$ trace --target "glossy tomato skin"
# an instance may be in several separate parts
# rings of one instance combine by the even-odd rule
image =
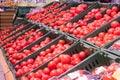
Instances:
[[[119,27],[120,25],[120,23],[118,21],[115,21],[111,22],[110,26],[113,28]]]

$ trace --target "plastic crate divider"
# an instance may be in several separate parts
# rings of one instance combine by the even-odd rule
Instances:
[[[91,44],[97,46],[95,47],[99,47],[94,44],[95,43],[89,42],[86,41],[87,38],[96,36],[101,32],[105,32],[110,28],[110,24],[112,21],[116,21],[116,20],[120,22],[120,16],[116,18],[111,20],[106,24],[102,25],[102,27],[101,27],[89,34],[82,38],[82,41],[88,44]],[[100,48],[101,48],[101,47],[100,46]]]

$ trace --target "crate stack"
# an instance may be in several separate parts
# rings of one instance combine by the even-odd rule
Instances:
[[[113,44],[120,39],[120,9],[119,11],[120,7],[118,4],[105,4],[94,2],[95,3],[87,2],[83,2],[79,3],[75,2],[71,2],[67,3],[67,2],[62,3],[58,2],[53,2],[43,7],[43,10],[38,12],[33,12],[25,15],[27,17],[17,24],[12,25],[0,31],[0,46],[7,63],[9,66],[12,72],[15,79],[16,80],[25,80],[23,79],[32,80],[36,79],[41,80],[58,80],[60,79],[69,73],[70,73],[77,70],[81,70],[85,69],[86,70],[91,71],[100,66],[109,65],[111,60],[119,61],[120,57],[119,53],[119,49],[113,49],[120,46],[118,45],[120,44]]]

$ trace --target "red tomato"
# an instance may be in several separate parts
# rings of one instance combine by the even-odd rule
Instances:
[[[64,72],[63,69],[59,68],[55,71],[57,72],[57,76],[58,76]]]
[[[105,32],[100,32],[98,35],[98,37],[103,38],[105,34]]]
[[[30,80],[26,77],[24,76],[19,79],[21,80]]]
[[[65,43],[65,41],[63,40],[59,40],[58,44],[64,45]]]
[[[118,7],[117,6],[113,6],[112,9],[112,11],[118,12]]]
[[[71,57],[70,56],[66,54],[63,54],[59,56],[61,63],[65,64],[69,64],[71,61]]]
[[[34,63],[34,59],[28,59],[27,62],[29,64],[33,64]]]
[[[82,60],[86,58],[87,56],[87,54],[83,51],[82,50],[79,54],[79,55]]]
[[[112,11],[111,9],[107,9],[106,14],[110,15]]]
[[[110,26],[113,28],[119,27],[120,25],[120,23],[118,21],[115,21],[111,22]]]
[[[97,13],[96,12],[95,17],[97,20],[102,18],[102,14],[101,13]]]
[[[48,68],[53,69],[57,68],[56,67],[56,62],[52,61],[48,63]]]
[[[28,74],[28,78],[31,79],[29,78],[35,77],[35,73],[31,72],[32,73]]]
[[[57,70],[52,70],[50,73],[51,78],[53,76],[57,76],[58,74],[57,75]]]
[[[46,67],[46,68],[43,69],[43,73],[46,74],[50,75],[48,74],[50,74],[50,69]]]

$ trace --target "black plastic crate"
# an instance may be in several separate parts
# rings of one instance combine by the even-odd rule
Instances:
[[[43,68],[47,67],[48,63],[53,60],[54,60],[54,58],[56,58],[60,56],[62,54],[67,54],[72,55],[80,52],[81,51],[88,49],[89,49],[90,52],[89,53],[97,52],[96,51],[97,49],[95,47],[87,45],[87,44],[82,43],[78,41],[78,42],[73,45],[69,48],[60,54],[59,54],[55,57],[47,62],[38,68],[30,72],[23,76],[27,76],[29,73],[38,71],[40,69],[45,69]],[[82,62],[83,62],[83,61],[82,60]],[[80,63],[81,63],[81,62],[80,61]]]
[[[107,8],[102,12],[100,13],[103,15],[106,13],[107,9],[111,9],[113,6],[117,6],[120,7],[119,5],[115,4],[109,4],[99,3],[100,6],[105,5],[103,6],[107,6]],[[89,23],[94,21],[95,19],[95,17],[93,17],[87,21]]]
[[[89,3],[83,2],[89,5],[93,5],[91,6],[90,7],[90,8],[86,10],[72,19],[72,20],[69,21],[72,22],[76,22],[81,19],[83,19],[85,15],[93,9],[104,7],[107,8],[102,12],[100,13],[105,13],[107,9],[111,7],[111,4],[106,4],[94,3],[95,4],[91,3]],[[88,23],[89,23],[89,22],[88,21]]]
[[[34,46],[34,45],[39,43],[45,39],[47,37],[51,37],[49,38],[54,39],[52,41],[56,38],[62,35],[60,34],[59,33],[54,31],[55,32],[51,31],[49,32],[39,39],[34,43],[33,43],[28,46],[24,48],[17,52],[21,52],[25,49],[32,49],[30,48]]]
[[[38,32],[42,30],[45,34],[46,33],[48,32],[43,28],[41,28],[41,27],[37,25],[33,25],[33,26],[29,28],[24,32],[23,32],[9,41],[5,44],[6,45],[8,43],[12,41],[13,40],[15,40],[20,36],[24,35],[26,31],[27,32],[31,30],[31,29],[35,29],[35,30],[39,28],[41,30],[35,31]],[[5,54],[6,54],[6,52],[3,47],[4,45],[2,47],[1,45],[2,53]],[[5,58],[7,59],[6,56]],[[32,35],[32,34],[31,33],[31,35]],[[28,35],[28,37],[29,37],[29,36]]]
[[[16,71],[13,69],[13,65],[8,61],[8,59],[5,54],[6,54],[6,51],[3,48],[1,48],[6,61],[10,69],[12,71],[13,74]],[[32,43],[30,44],[34,44],[40,40],[43,40],[44,39],[44,36],[47,36],[48,32],[45,28],[43,28],[37,32],[42,31],[44,33],[44,35]],[[30,55],[27,57],[34,55],[35,52],[32,55]],[[25,47],[26,48],[28,47],[29,48],[28,46]],[[21,63],[23,60],[20,61]],[[15,74],[13,76],[15,76]],[[46,35],[45,34],[46,34]],[[54,41],[53,42],[54,42]],[[32,46],[32,45],[31,45]],[[19,62],[18,62],[19,63]]]
[[[50,47],[52,45],[57,44],[58,41],[61,40],[61,39],[66,41],[66,43],[68,43],[72,45],[74,45],[76,43],[76,39],[75,41],[74,39],[70,37],[65,35],[62,35],[56,38],[56,39],[51,42],[46,46],[45,47],[40,49],[27,57],[22,60],[13,66],[23,63],[22,62],[27,60],[31,58],[35,59],[41,51],[43,51]],[[16,71],[12,68],[14,70],[12,71],[14,75]],[[41,65],[41,66],[45,64],[46,62],[45,63]],[[59,54],[58,53],[58,55],[59,55]],[[54,58],[54,57],[53,56],[53,58]],[[50,58],[50,60],[51,60],[51,59]],[[47,60],[47,62],[48,62],[48,61]],[[37,69],[37,68],[36,67],[36,69]]]
[[[23,22],[24,27],[16,31],[4,39],[3,41],[10,37],[15,35],[16,33],[21,32],[24,30],[25,30],[32,26],[34,24],[28,23],[24,24]],[[17,27],[14,28],[17,28],[11,31],[13,31],[20,27],[22,24]],[[9,31],[9,33],[10,33],[10,32]]]
[[[59,11],[55,14],[53,15],[55,16],[61,12],[71,8],[71,7],[75,7],[79,5],[79,3],[74,2],[70,2],[72,3],[69,3],[66,7]],[[50,28],[51,30],[51,28],[48,24],[48,27],[46,24],[46,28]],[[55,19],[52,23],[56,22],[58,19],[56,21]],[[39,23],[41,25],[45,25],[43,23]]]
[[[44,35],[43,36],[49,32],[50,31],[44,28],[41,28],[40,30],[35,33],[38,33],[39,31],[43,32]],[[15,40],[20,36],[24,35],[25,33],[26,32],[22,33],[8,42],[9,44],[10,41]],[[25,38],[27,41],[32,35],[31,33],[31,35]],[[2,48],[4,46],[3,44]],[[41,38],[41,37],[40,36],[40,38]],[[33,43],[33,42],[32,41],[32,43]],[[7,44],[7,43],[6,42],[6,44]],[[5,50],[5,52],[6,52],[6,51]]]
[[[120,40],[120,36],[118,37],[112,41],[102,47],[101,49],[110,53],[115,54],[119,56],[120,56],[120,51],[114,50],[109,49],[113,44],[119,40]]]
[[[113,21],[119,21],[120,23],[120,16],[116,18],[111,20],[106,24],[105,24],[96,30],[82,38],[81,42],[82,41],[86,43],[94,46],[98,48],[100,48],[104,46],[104,45],[100,47],[91,42],[86,41],[87,38],[91,37],[95,37],[96,36],[101,32],[107,32],[110,27],[110,23]],[[111,39],[111,41],[112,41],[112,40]],[[108,43],[109,43],[109,42],[108,41]]]
[[[116,4],[110,4],[98,3],[101,5],[110,5],[107,7],[108,8],[103,11],[103,12],[100,13],[103,15],[105,14],[107,10],[108,9],[110,9],[114,6],[115,6],[119,7],[118,9],[120,10],[120,6],[120,5]],[[87,21],[87,22],[91,22],[95,20],[95,17],[92,18]]]
[[[21,32],[28,29],[29,28],[34,25],[33,24],[29,23],[25,25],[26,26],[17,31],[11,35],[7,37],[6,39],[9,38],[15,35],[16,33]],[[6,45],[7,42],[2,44],[1,46],[3,46]],[[7,41],[10,42],[11,40],[14,40],[14,38],[16,38],[17,36],[13,38],[11,40]],[[18,35],[18,36],[20,36]]]
[[[94,54],[90,56],[84,60],[79,64],[75,66],[68,71],[58,77],[59,78],[61,78],[69,73],[70,73],[77,70],[84,70],[91,71],[100,66],[109,65],[110,65],[111,60],[116,60],[114,61],[119,62],[120,61],[120,57],[116,55],[103,51],[98,51],[94,53],[92,53]]]
[[[61,11],[64,11],[71,8],[71,7],[77,7],[78,5],[80,5],[80,4],[86,4],[90,6],[85,10],[77,15],[77,16],[74,16],[71,20],[69,20],[63,24],[67,24],[68,22],[73,21],[75,22],[76,21],[76,18],[75,17],[77,17],[77,19],[79,20],[78,15],[81,16],[85,15],[88,12],[92,9],[92,7],[94,7],[97,3],[84,3],[84,2],[83,3],[81,2],[81,3],[77,3],[77,2],[71,2],[71,3],[70,2],[68,6],[62,9],[61,11],[57,12],[60,13]],[[59,20],[59,19],[56,20],[51,23],[54,23]],[[51,28],[50,25],[48,25]],[[59,27],[57,29],[59,29]],[[75,20],[75,21],[74,20]]]
[[[10,25],[13,26],[12,29],[1,35],[0,36],[5,35],[8,33],[12,32],[13,31],[22,24],[24,23],[25,24],[29,23],[26,21],[24,21],[20,23],[15,25]]]
[[[105,4],[95,3],[97,4],[93,7],[92,8],[91,10],[95,8],[106,7],[106,9],[100,13],[103,15],[106,13],[106,10],[112,8],[114,6],[118,6],[115,4]],[[77,22],[79,20],[85,18],[83,17],[87,14],[87,10],[85,13],[82,13],[75,17],[71,20],[69,21],[72,22]],[[76,39],[80,39],[76,37],[75,36],[74,34],[70,34],[70,32],[67,32],[66,34]],[[90,23],[94,21],[95,19],[96,21],[95,17],[90,18],[88,21],[87,19],[87,23]],[[75,29],[79,26],[77,26],[73,29]],[[84,35],[83,39],[85,37]],[[89,10],[88,13],[90,10],[89,8]],[[66,24],[65,23],[65,25],[66,25]],[[86,34],[86,36],[87,36],[87,35]]]
[[[50,43],[51,43],[55,40],[61,36],[62,35],[57,32],[49,31],[51,32],[49,32],[42,37],[37,40],[31,44],[20,50],[17,52],[19,53],[23,52],[25,49],[28,50],[30,50],[34,45],[38,44],[42,41],[45,40],[46,37],[50,37],[52,39]],[[36,51],[31,54],[31,55],[37,52],[38,51]],[[13,65],[14,66],[19,63],[19,62]],[[45,46],[41,48],[39,49],[41,49],[45,47]],[[23,59],[19,60],[22,61],[22,60]],[[48,44],[49,44],[49,43],[48,42]],[[46,44],[46,46],[47,46],[47,45]],[[16,52],[16,54],[17,54],[17,53]],[[30,56],[30,55],[29,54],[29,56]],[[26,58],[27,58],[27,57],[26,56]],[[11,65],[12,65],[12,64],[11,63]]]

